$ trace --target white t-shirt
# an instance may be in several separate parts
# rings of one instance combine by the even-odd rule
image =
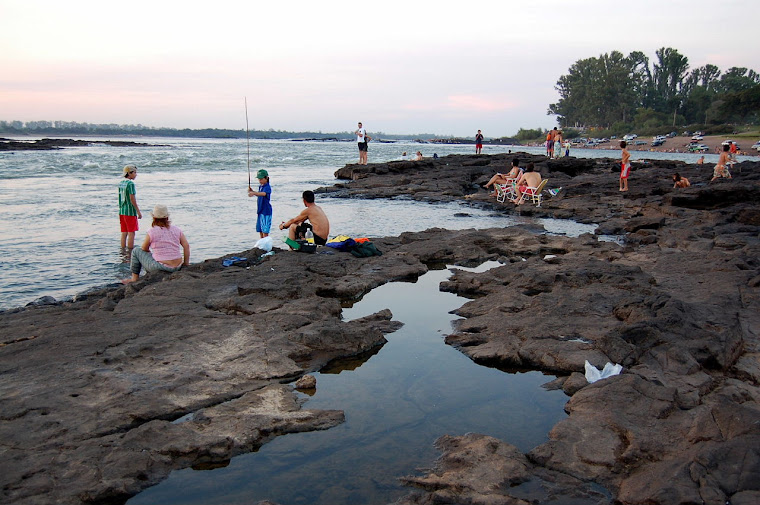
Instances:
[[[361,143],[365,141],[364,137],[366,134],[366,130],[362,127],[357,130],[358,133],[357,138],[357,142]]]

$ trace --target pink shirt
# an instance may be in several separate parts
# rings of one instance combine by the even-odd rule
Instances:
[[[182,257],[180,247],[180,241],[181,229],[171,224],[170,227],[166,228],[158,226],[151,227],[147,232],[151,240],[150,244],[150,248],[153,258],[157,261],[161,261],[174,260]]]

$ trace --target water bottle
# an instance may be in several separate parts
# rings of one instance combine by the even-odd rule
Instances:
[[[305,235],[306,240],[314,238],[313,237],[313,233],[311,229],[308,229]]]

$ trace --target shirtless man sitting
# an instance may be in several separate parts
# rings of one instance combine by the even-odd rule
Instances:
[[[295,240],[304,239],[308,229],[312,230],[315,245],[324,245],[329,237],[330,225],[327,217],[322,208],[315,204],[315,194],[308,190],[303,192],[302,196],[305,209],[297,216],[279,225],[280,231],[288,227],[288,235],[290,240]]]
[[[540,173],[535,172],[535,168],[533,163],[529,163],[525,172],[521,175],[516,184],[516,197],[512,203],[523,204],[523,194],[532,195],[534,190],[529,188],[537,188],[541,182],[542,179]]]

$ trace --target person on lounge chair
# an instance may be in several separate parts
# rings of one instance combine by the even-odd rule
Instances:
[[[523,171],[519,166],[519,161],[516,157],[512,161],[512,166],[511,170],[507,174],[497,173],[489,180],[485,187],[487,189],[491,186],[498,184],[502,185],[517,179],[522,175]],[[495,190],[490,196],[497,196]]]
[[[523,204],[523,194],[532,195],[534,190],[533,188],[537,188],[541,182],[542,179],[540,173],[535,172],[535,168],[533,163],[529,163],[525,172],[521,175],[516,184],[516,198],[511,202],[518,204]]]

